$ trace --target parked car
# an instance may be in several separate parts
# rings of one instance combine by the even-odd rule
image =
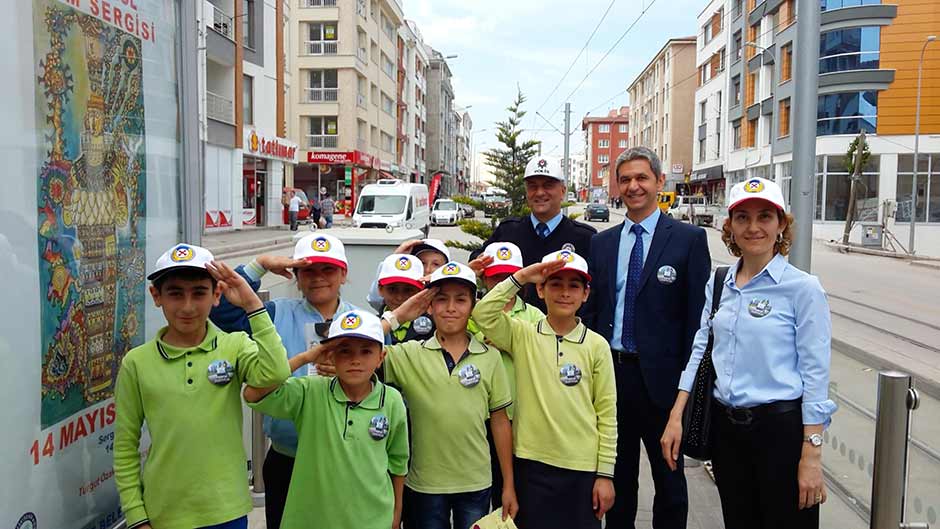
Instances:
[[[307,196],[303,190],[299,188],[289,187],[284,187],[282,193],[282,202],[283,206],[282,215],[284,224],[290,225],[289,214],[289,204],[291,192],[294,192],[301,200],[300,208],[298,214],[298,223],[308,223],[311,212],[311,205]]]
[[[407,183],[397,179],[381,179],[375,184],[366,185],[361,191],[353,218],[354,226],[364,228],[401,228],[422,230],[426,237],[429,232],[430,213],[428,206],[428,187],[423,184]]]
[[[575,193],[573,192],[568,192],[567,195],[567,201],[570,202],[577,202],[577,198]]]
[[[475,217],[475,209],[472,205],[460,203],[458,205],[462,214],[462,218],[469,219]]]
[[[507,216],[510,203],[509,198],[505,195],[497,194],[493,193],[484,195],[484,217],[489,218],[495,215],[501,218]]]
[[[600,203],[593,203],[586,206],[583,217],[586,221],[599,220],[606,222],[609,222],[610,215],[608,206]]]
[[[432,225],[456,225],[459,220],[461,220],[462,214],[457,203],[449,199],[440,199],[435,202],[431,212],[431,221]]]
[[[715,221],[723,212],[723,208],[715,205],[709,204],[704,196],[676,196],[667,213],[672,218],[684,221],[688,221],[697,226],[715,226]]]

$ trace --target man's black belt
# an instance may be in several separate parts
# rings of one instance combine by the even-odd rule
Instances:
[[[794,411],[801,409],[801,399],[774,402],[750,407],[736,407],[726,406],[715,399],[715,404],[727,417],[732,424],[739,425],[749,425],[753,423],[764,419],[768,417]]]
[[[612,355],[615,362],[621,364],[632,362],[639,362],[639,351],[631,351],[611,350]]]

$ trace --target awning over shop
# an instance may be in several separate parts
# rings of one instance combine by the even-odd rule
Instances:
[[[722,164],[710,167],[693,172],[690,178],[690,182],[698,182],[724,179]]]

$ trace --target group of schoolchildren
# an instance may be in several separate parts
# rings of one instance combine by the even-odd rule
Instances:
[[[376,313],[358,308],[340,298],[348,267],[343,243],[332,235],[311,233],[298,241],[291,257],[264,255],[234,270],[200,247],[179,243],[161,256],[149,277],[152,298],[168,321],[154,338],[124,356],[116,387],[115,477],[128,528],[181,529],[245,529],[251,506],[242,436],[242,399],[265,416],[265,429],[272,442],[264,467],[268,527],[386,529],[467,529],[496,507],[523,529],[596,528],[615,499],[612,481],[616,452],[616,393],[613,364],[606,340],[586,328],[576,314],[589,295],[590,278],[586,261],[572,250],[555,251],[526,268],[517,245],[497,241],[469,264],[454,262],[442,242],[430,239],[405,243],[382,262],[369,301]],[[295,279],[302,296],[263,303],[257,296],[261,276],[269,272]],[[546,316],[516,295],[526,283],[534,283],[548,310]],[[145,465],[141,465],[141,431],[145,422],[151,438]],[[478,280],[488,293],[478,300]]]

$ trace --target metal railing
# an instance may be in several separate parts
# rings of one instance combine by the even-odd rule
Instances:
[[[871,529],[928,529],[927,523],[906,521],[908,479],[909,447],[911,436],[911,415],[919,406],[920,396],[913,386],[912,376],[896,371],[880,372],[878,379],[878,403],[874,447],[874,463],[871,502]]]
[[[301,0],[301,7],[307,8],[316,7],[335,7],[337,4],[337,0]]]
[[[306,55],[334,55],[338,53],[338,41],[332,40],[334,41],[304,41],[304,50]]]
[[[223,36],[234,42],[234,18],[223,11],[213,4],[206,2],[212,8],[212,22],[210,26],[217,32]]]
[[[338,145],[338,135],[307,135],[307,148],[336,148]]]
[[[208,117],[215,120],[231,124],[234,124],[234,104],[232,100],[206,90],[206,112]]]
[[[333,102],[338,101],[338,88],[314,88],[304,87],[303,103],[310,103]]]

